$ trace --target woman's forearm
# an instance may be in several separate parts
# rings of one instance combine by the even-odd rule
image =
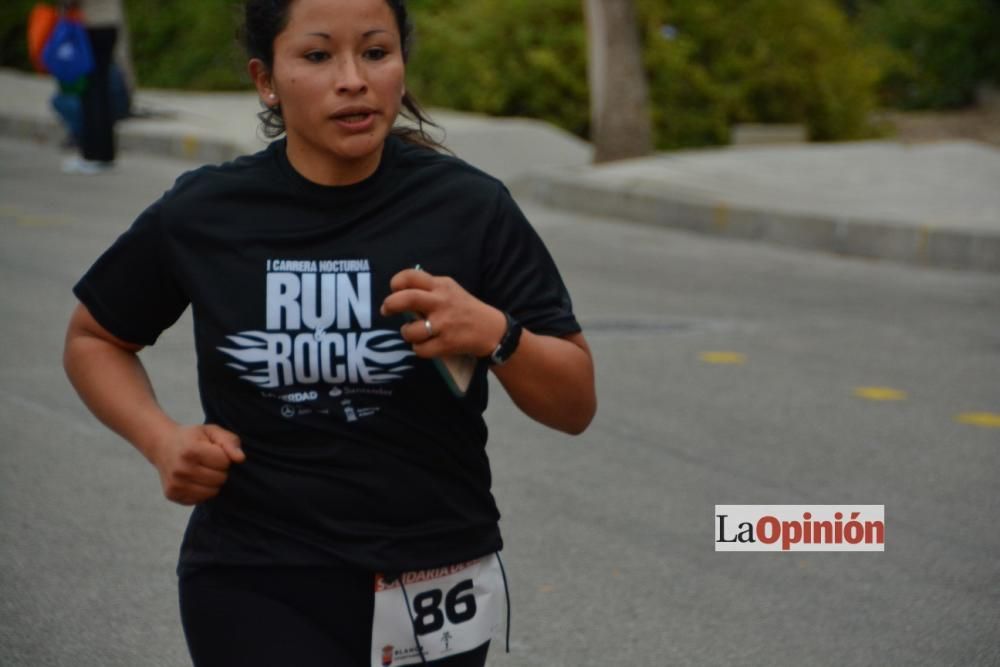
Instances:
[[[493,371],[515,403],[525,414],[548,426],[574,435],[583,432],[591,422],[596,411],[596,396],[593,365],[588,345],[581,333],[562,338],[550,336],[537,335],[525,330],[516,351],[505,364],[493,367]]]
[[[590,423],[596,410],[593,365],[589,348],[582,334],[577,333],[564,337],[537,335],[525,329],[516,350],[504,364],[492,368],[516,405],[527,415],[548,426],[572,434],[581,433]],[[483,357],[493,352],[507,325],[507,318],[503,312],[473,296],[453,279],[446,276],[433,276],[420,270],[408,269],[395,275],[390,282],[392,293],[382,302],[381,313],[386,316],[401,313],[419,313],[417,320],[404,325],[400,332],[421,359],[458,354]]]
[[[230,464],[243,462],[245,458],[237,435],[213,424],[182,426],[173,421],[159,406],[146,371],[136,354],[141,347],[117,339],[95,321],[87,309],[80,304],[73,315],[67,333],[64,354],[64,367],[70,380],[86,405],[97,418],[136,447],[158,470],[165,498],[181,504],[193,505],[215,497],[226,481]]]

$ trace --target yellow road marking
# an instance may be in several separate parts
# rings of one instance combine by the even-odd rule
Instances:
[[[47,216],[30,214],[20,209],[12,207],[0,207],[0,219],[6,219],[21,227],[37,227],[56,226],[69,224],[70,220],[66,218],[57,216]]]
[[[200,148],[200,142],[199,138],[191,135],[186,135],[182,137],[181,144],[182,154],[186,157],[191,158],[196,157]]]
[[[724,232],[728,229],[730,222],[730,214],[729,207],[723,203],[718,203],[713,206],[713,223],[717,232]]]
[[[746,356],[742,353],[723,351],[711,351],[700,353],[699,358],[706,363],[722,365],[728,364],[731,365],[741,365],[746,363]]]
[[[926,259],[928,254],[930,242],[931,230],[928,226],[925,225],[918,228],[918,242],[917,253],[922,259]]]
[[[1000,414],[983,412],[973,412],[971,413],[963,413],[956,416],[954,419],[960,423],[989,428],[1000,428]]]
[[[904,400],[908,398],[907,392],[887,387],[859,387],[854,390],[855,396],[869,400],[878,401],[897,401]]]
[[[39,227],[56,226],[68,224],[68,220],[62,218],[41,216],[25,215],[27,216],[21,216],[16,219],[16,225],[24,227]]]

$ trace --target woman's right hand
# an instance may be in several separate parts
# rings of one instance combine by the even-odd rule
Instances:
[[[151,459],[159,473],[164,495],[168,499],[181,505],[194,505],[205,501],[217,495],[227,478],[230,465],[242,463],[246,458],[237,435],[216,425],[177,425],[163,436],[152,454]]]
[[[230,464],[243,462],[246,458],[237,435],[216,425],[178,425],[159,406],[147,374],[137,354],[144,346],[117,338],[98,322],[83,304],[77,304],[67,330],[64,354],[64,367],[74,387],[95,416],[136,447],[158,470],[164,494],[169,500],[185,505],[197,504],[216,496],[227,479]]]

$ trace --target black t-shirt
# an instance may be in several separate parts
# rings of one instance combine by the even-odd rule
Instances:
[[[73,288],[100,324],[120,339],[148,346],[192,304],[200,393],[206,420],[239,434],[248,459],[232,468],[219,496],[194,508],[182,548],[180,571],[208,564],[351,565],[386,571],[426,568],[476,557],[500,548],[499,514],[492,494],[483,414],[487,401],[486,363],[480,363],[466,397],[456,399],[430,361],[417,358],[399,334],[402,316],[382,317],[378,311],[395,273],[418,264],[431,274],[451,276],[477,298],[508,312],[534,333],[561,336],[579,331],[568,293],[546,248],[500,182],[461,161],[390,137],[376,173],[358,184],[340,187],[317,186],[296,172],[286,158],[284,140],[257,154],[187,173],[162,198],[146,210]]]

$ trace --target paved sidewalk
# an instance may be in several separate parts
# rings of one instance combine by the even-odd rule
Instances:
[[[260,150],[268,142],[258,131],[257,113],[261,110],[256,94],[247,92],[188,92],[143,89],[135,95],[134,106],[139,113],[150,111],[152,116],[129,119],[116,125],[119,148],[124,151],[139,151],[200,162],[221,162],[239,155]],[[512,182],[530,166],[558,169],[589,164],[592,152],[588,144],[545,123],[528,119],[501,119],[434,109],[432,116],[444,129],[446,143],[454,152],[473,164],[508,182]],[[0,135],[31,138],[49,143],[62,141],[65,134],[49,104],[55,86],[51,78],[7,69],[0,69]]]
[[[528,195],[549,205],[595,214],[609,215],[712,235],[765,241],[777,244],[866,257],[953,268],[1000,271],[1000,149],[974,142],[947,142],[912,145],[884,141],[874,142],[720,149],[674,153],[598,166],[539,171],[536,178],[526,178]]]
[[[602,166],[590,166],[591,149],[586,143],[544,123],[520,119],[500,119],[437,110],[432,115],[445,128],[447,144],[462,158],[507,181],[515,192],[554,206],[593,215],[604,215],[711,235],[758,240],[802,248],[952,268],[1000,271],[1000,150],[983,144],[959,142],[909,145],[889,141],[856,143],[719,149],[670,153]],[[266,142],[257,132],[258,101],[253,93],[200,93],[142,90],[136,95],[136,108],[154,112],[151,118],[131,119],[119,125],[120,148],[214,163],[261,148]],[[62,140],[62,132],[47,103],[54,86],[49,78],[0,69],[0,134],[28,137],[50,142]]]

